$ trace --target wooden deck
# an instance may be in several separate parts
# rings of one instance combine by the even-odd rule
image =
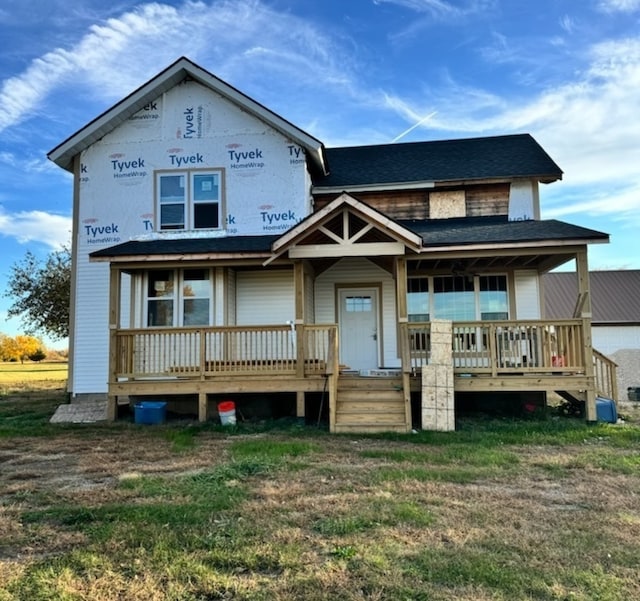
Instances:
[[[463,322],[453,322],[452,356],[455,390],[460,392],[523,391],[591,391],[606,398],[617,399],[616,364],[604,355],[593,349],[586,341],[584,321],[580,319],[566,320],[526,320]],[[401,338],[407,346],[405,350],[406,361],[410,363],[412,373],[419,372],[422,366],[429,364],[431,349],[431,323],[425,322],[401,324],[404,334]]]
[[[304,415],[305,393],[325,392],[329,399],[331,431],[409,431],[411,427],[410,395],[421,388],[420,372],[423,366],[429,364],[431,353],[431,323],[398,324],[402,368],[398,378],[355,378],[340,374],[337,325],[333,324],[317,325],[184,328],[124,329],[112,331],[110,353],[109,416],[115,418],[118,397],[141,396],[198,395],[200,421],[208,417],[208,395],[238,393],[266,393],[289,392],[296,394],[298,415]],[[454,371],[455,392],[538,391],[573,391],[576,395],[588,391],[615,399],[615,365],[599,352],[588,358],[582,319],[549,322],[540,320],[487,322],[454,322],[452,330],[451,355]]]

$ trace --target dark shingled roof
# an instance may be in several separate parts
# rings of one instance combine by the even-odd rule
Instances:
[[[509,221],[506,216],[493,217],[459,218],[432,220],[398,220],[399,224],[423,237],[423,246],[452,246],[456,245],[529,242],[537,242],[547,240],[608,240],[608,234],[555,220]]]
[[[597,324],[640,324],[640,270],[617,270],[613,271],[590,271],[590,288],[592,300],[592,323]],[[545,317],[549,319],[560,319],[572,317],[578,294],[577,276],[575,272],[554,272],[544,275],[544,295]]]
[[[536,221],[510,221],[504,216],[494,217],[459,218],[432,220],[398,220],[397,223],[422,237],[424,247],[452,246],[459,245],[534,242],[549,240],[608,240],[608,234],[554,220]],[[119,245],[94,252],[90,257],[99,258],[128,256],[205,254],[210,253],[270,253],[272,243],[280,236],[235,236],[189,239],[162,239],[125,242]]]
[[[164,239],[133,241],[127,242],[91,253],[91,257],[98,258],[127,256],[200,254],[213,253],[236,253],[240,252],[255,253],[269,253],[272,243],[280,236],[274,235],[266,236],[234,236],[186,239]]]
[[[495,178],[532,177],[545,181],[554,181],[562,178],[562,171],[531,135],[527,134],[510,135],[464,139],[334,148],[326,148],[329,171],[327,176],[314,178],[314,186],[335,188],[366,185],[419,182],[435,182]]]

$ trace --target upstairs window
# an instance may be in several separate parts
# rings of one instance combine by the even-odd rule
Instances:
[[[182,230],[217,229],[221,228],[222,194],[221,171],[192,171],[186,170],[178,172],[163,172],[157,173],[156,186],[159,221],[158,226],[160,230]]]

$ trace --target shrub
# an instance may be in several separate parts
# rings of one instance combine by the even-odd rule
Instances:
[[[39,362],[45,359],[47,355],[46,354],[42,348],[38,348],[35,352],[27,356],[30,360],[35,362]]]

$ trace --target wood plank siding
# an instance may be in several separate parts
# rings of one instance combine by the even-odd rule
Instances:
[[[408,190],[376,192],[358,192],[354,194],[359,200],[394,219],[431,219],[430,198],[432,194],[439,200],[443,192],[450,193],[464,193],[466,209],[466,216],[472,217],[508,214],[510,183],[495,183],[493,184],[479,184],[466,188],[455,187],[447,188],[440,187],[436,190]],[[321,209],[337,196],[333,195],[316,195],[315,200],[315,210]]]

